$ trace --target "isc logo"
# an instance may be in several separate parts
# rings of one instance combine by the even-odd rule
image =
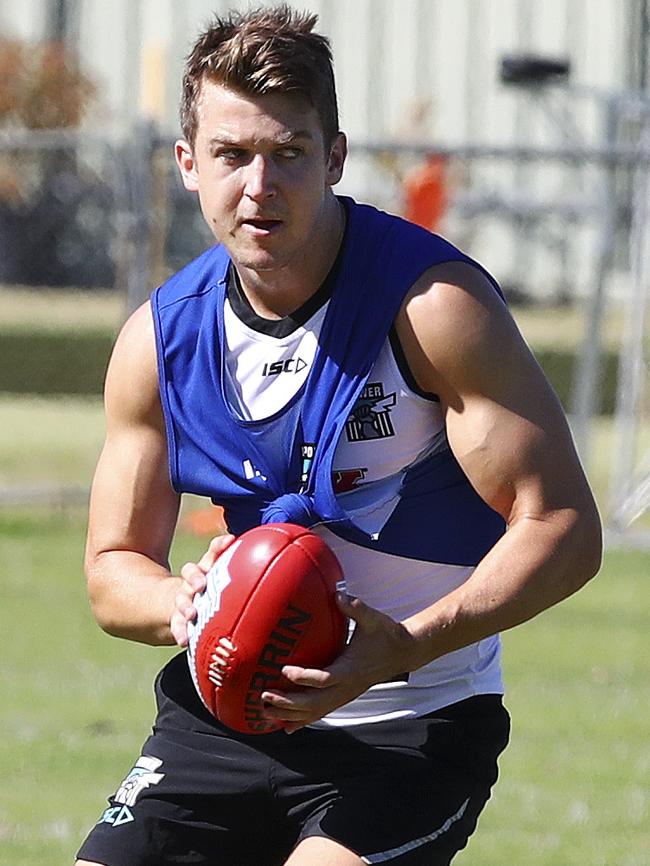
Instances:
[[[307,367],[307,362],[300,358],[290,358],[285,360],[271,363],[265,363],[263,367],[263,376],[271,376],[278,375],[282,373],[292,373],[297,374]]]

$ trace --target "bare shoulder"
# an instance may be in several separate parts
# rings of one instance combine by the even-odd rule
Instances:
[[[145,304],[133,313],[123,327],[116,341],[107,372],[105,388],[106,437],[96,470],[92,487],[87,554],[88,569],[94,569],[98,556],[104,552],[131,550],[144,554],[158,563],[165,563],[178,509],[178,495],[172,490],[169,475],[165,429],[159,393],[153,322],[149,304]]]
[[[410,290],[396,321],[397,330],[416,378],[424,389],[440,394],[452,406],[459,392],[499,389],[499,380],[512,382],[513,370],[525,378],[530,377],[538,388],[546,391],[548,386],[504,301],[487,275],[474,266],[461,262],[452,262],[435,266],[427,271]]]
[[[424,389],[440,396],[449,443],[459,462],[482,498],[510,522],[517,512],[544,514],[551,508],[573,506],[593,515],[594,503],[572,442],[567,420],[558,399],[520,333],[506,305],[487,276],[470,265],[456,264],[431,268],[411,290],[396,321],[397,332],[415,378]]]
[[[151,307],[148,302],[137,309],[125,323],[115,343],[107,371],[105,390],[105,400],[108,420],[136,421],[159,420],[161,416],[154,328]]]

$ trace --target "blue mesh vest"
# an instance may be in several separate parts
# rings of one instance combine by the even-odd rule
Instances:
[[[161,395],[166,427],[171,482],[175,490],[207,496],[224,507],[228,527],[235,535],[263,522],[288,521],[308,526],[326,522],[333,530],[361,544],[381,544],[381,533],[370,540],[340,507],[332,487],[332,463],[336,445],[408,290],[429,267],[442,262],[463,261],[479,266],[445,240],[403,220],[344,198],[348,219],[337,274],[312,368],[303,389],[278,414],[258,422],[241,420],[226,400],[224,364],[224,303],[230,259],[224,246],[213,247],[161,285],[152,295]],[[503,521],[478,498],[450,452],[410,480],[417,497],[440,488],[455,487],[461,509],[475,521],[468,558],[477,561],[504,531]],[[422,550],[422,558],[431,559],[431,550]]]

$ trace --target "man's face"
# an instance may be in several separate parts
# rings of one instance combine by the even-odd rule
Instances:
[[[194,149],[183,141],[176,144],[176,157],[186,188],[198,192],[203,215],[216,239],[224,244],[237,264],[255,271],[271,271],[300,264],[312,251],[321,231],[333,231],[331,186],[340,180],[345,158],[345,137],[339,135],[330,150],[326,152],[321,125],[316,110],[300,97],[278,94],[250,96],[205,79],[197,108],[198,126]]]

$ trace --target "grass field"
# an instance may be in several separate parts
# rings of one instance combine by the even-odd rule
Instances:
[[[650,689],[647,634],[650,617],[650,554],[610,552],[601,576],[571,600],[505,636],[505,666],[513,728],[512,742],[502,761],[502,776],[470,847],[456,861],[463,866],[501,866],[505,863],[551,866],[646,866],[650,849],[650,742],[648,724]],[[81,515],[31,512],[0,514],[0,559],[5,565],[0,615],[5,644],[0,679],[0,777],[0,862],[5,866],[57,866],[71,862],[77,843],[103,810],[104,798],[129,770],[148,731],[153,711],[151,685],[156,671],[170,653],[105,637],[94,625],[86,603],[81,572],[83,521]],[[201,540],[181,534],[173,554],[176,564],[197,554]]]
[[[650,862],[650,666],[648,648],[650,553],[609,551],[601,576],[571,600],[504,637],[508,705],[513,716],[512,742],[502,761],[502,776],[474,839],[456,862],[461,866],[647,866]],[[0,627],[5,640],[0,682],[0,866],[59,866],[72,863],[76,847],[103,809],[105,799],[131,767],[153,718],[152,680],[170,651],[130,644],[104,636],[93,622],[86,602],[81,569],[85,517],[81,507],[36,508],[0,506],[0,560],[4,566],[0,603]],[[0,397],[0,487],[44,485],[46,500],[48,484],[87,487],[104,435],[100,400],[55,401]],[[591,474],[599,496],[604,502],[613,440],[611,422],[598,422],[595,433],[597,459]],[[201,553],[203,540],[180,533],[173,553],[176,565]]]

